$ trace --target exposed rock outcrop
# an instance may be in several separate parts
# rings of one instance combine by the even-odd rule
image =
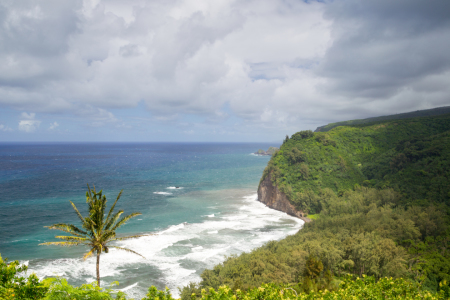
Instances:
[[[261,149],[260,149],[256,152],[253,154],[260,155],[265,155],[270,156],[274,154],[275,152],[279,150],[279,148],[273,147],[268,147],[270,148],[266,151],[265,151]]]
[[[277,187],[273,185],[269,174],[261,183],[258,189],[258,200],[266,205],[271,208],[277,210],[284,212],[292,216],[297,217],[301,219],[306,222],[310,222],[311,220],[305,216],[305,215],[302,211],[298,211],[289,201],[286,195],[280,191]]]

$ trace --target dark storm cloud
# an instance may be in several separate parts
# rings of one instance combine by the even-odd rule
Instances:
[[[332,32],[333,43],[326,53],[318,74],[332,80],[328,86],[329,90],[350,97],[386,98],[394,95],[402,88],[433,74],[440,74],[450,69],[450,56],[448,52],[450,45],[450,1],[444,1],[398,0],[400,1],[380,0],[356,1],[335,1],[325,9],[325,16],[333,21]]]

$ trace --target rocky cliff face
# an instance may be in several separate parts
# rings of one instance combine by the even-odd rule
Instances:
[[[258,200],[266,205],[271,208],[277,210],[284,212],[292,216],[300,218],[306,222],[310,222],[311,220],[305,217],[303,212],[296,209],[289,201],[286,195],[280,191],[277,187],[273,185],[269,174],[261,183],[258,189]]]

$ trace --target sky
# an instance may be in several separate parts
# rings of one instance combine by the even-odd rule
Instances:
[[[276,142],[298,131],[310,129],[333,122],[399,113],[450,105],[450,0],[328,0],[320,1],[280,0],[45,0],[1,0],[0,5],[0,141],[31,142],[73,141],[78,142]]]

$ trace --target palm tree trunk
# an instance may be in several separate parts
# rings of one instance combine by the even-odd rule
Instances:
[[[96,273],[97,277],[98,287],[100,287],[100,274],[99,270],[100,256],[100,252],[97,251],[97,255],[96,268]]]

